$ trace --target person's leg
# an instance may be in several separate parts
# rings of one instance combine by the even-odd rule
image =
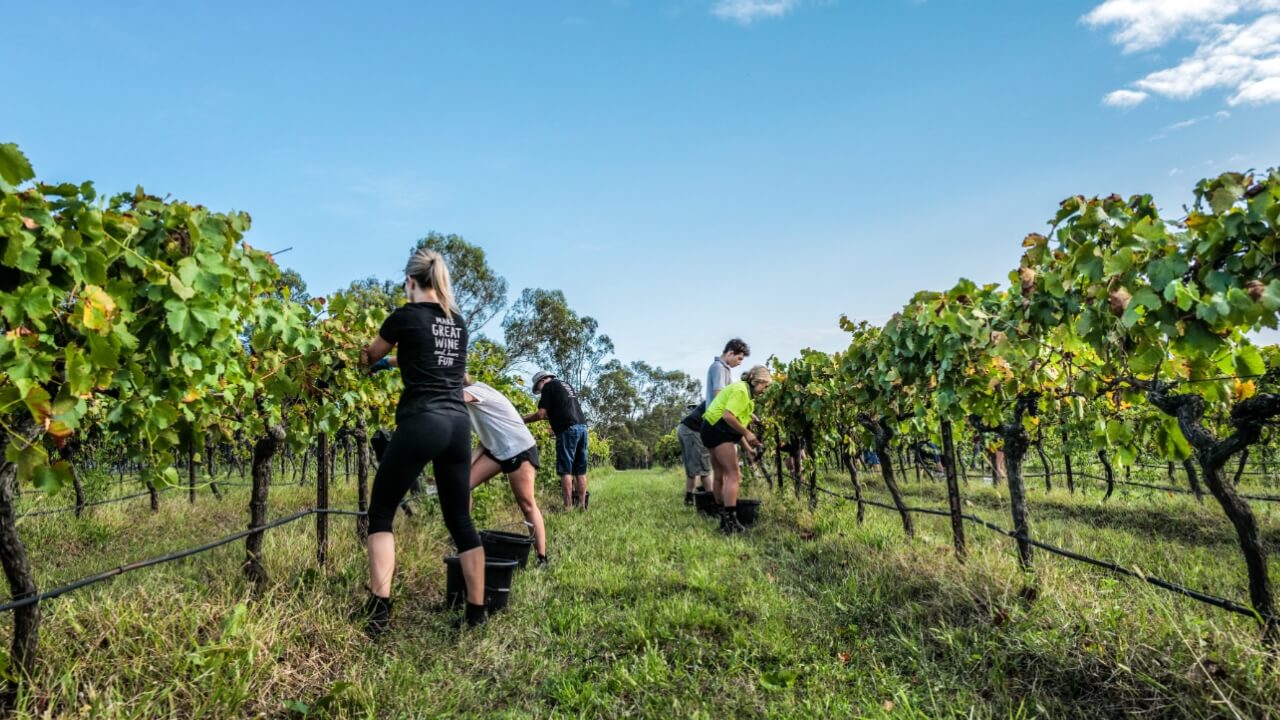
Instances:
[[[413,480],[419,475],[429,456],[422,452],[422,424],[412,419],[399,427],[387,444],[372,485],[369,510],[369,538],[368,547],[370,567],[369,587],[374,595],[383,598],[389,598],[395,563],[395,546],[392,529],[395,513]]]
[[[715,477],[722,479],[726,471],[722,465],[714,447],[709,450],[711,462],[711,471]],[[716,504],[721,504],[721,493],[722,483],[717,482],[711,489]]]
[[[369,572],[369,583],[372,594],[380,598],[389,598],[395,562],[395,546],[393,532],[374,532],[368,536]]]
[[[699,459],[697,455],[698,450],[694,442],[696,434],[681,423],[678,427],[677,434],[681,445],[682,463],[686,472],[685,505],[693,505],[693,495],[695,479],[699,476]]]
[[[569,430],[555,435],[556,463],[556,473],[560,476],[565,508],[571,509],[575,506],[574,497],[572,466],[572,459],[570,455]]]
[[[588,457],[588,442],[589,436],[586,426],[578,426],[577,440],[572,459],[572,469],[574,476],[576,492],[581,501],[581,509],[585,511],[589,505],[588,479],[587,475]]]
[[[369,586],[371,595],[364,611],[367,632],[375,635],[385,631],[390,620],[391,606],[390,596],[395,567],[395,543],[392,531],[395,514],[412,481],[422,470],[428,457],[420,440],[421,429],[418,423],[412,420],[402,424],[388,442],[374,479],[368,513],[369,520],[367,545],[369,564]]]
[[[519,507],[527,522],[532,525],[535,543],[536,554],[540,557],[545,557],[547,553],[545,528],[542,515],[537,505],[535,493],[536,468],[530,462],[524,462],[513,472],[507,475],[514,496]]]
[[[493,458],[486,454],[482,454],[473,461],[470,467],[469,486],[471,490],[487,482],[501,472],[501,469],[499,465]]]
[[[720,461],[716,464],[721,470],[721,477],[720,488],[722,503],[726,509],[735,508],[737,503],[739,484],[739,471],[737,459],[737,447],[735,443],[727,442],[715,447],[712,451],[713,457]]]
[[[677,432],[681,447],[682,463],[686,471],[685,502],[687,504],[691,503],[695,477],[692,473],[693,463],[693,450],[683,424]]]
[[[693,438],[696,448],[697,471],[695,473],[699,479],[701,488],[706,491],[711,491],[712,487],[711,476],[711,470],[712,466],[710,453],[703,444],[702,440],[699,434],[694,434]]]
[[[442,516],[450,535],[458,549],[458,554],[466,585],[469,622],[483,621],[485,556],[480,539],[473,525],[469,509],[470,495],[470,425],[465,415],[441,415],[434,430],[441,436],[447,438],[447,443],[432,462],[436,481]],[[475,607],[482,608],[474,612]]]
[[[741,531],[745,529],[737,519],[737,501],[739,481],[739,473],[736,443],[726,442],[712,448],[711,452],[717,468],[721,470],[719,486],[722,498],[721,521],[720,529],[727,534]]]
[[[473,453],[471,462],[469,484],[471,491],[480,485],[485,483],[493,477],[493,475],[484,475],[477,472],[477,464],[480,459],[487,457],[481,452],[477,451]],[[473,496],[468,492],[468,511],[473,513],[474,507]]]

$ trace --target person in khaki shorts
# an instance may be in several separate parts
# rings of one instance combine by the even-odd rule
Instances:
[[[703,444],[700,435],[702,424],[702,413],[706,410],[704,405],[689,404],[685,408],[690,411],[677,427],[677,435],[681,446],[683,462],[686,472],[685,505],[693,505],[693,485],[697,479],[699,491],[706,491],[710,473],[711,463],[710,454]]]

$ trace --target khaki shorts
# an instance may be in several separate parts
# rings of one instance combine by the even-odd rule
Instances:
[[[711,468],[709,451],[705,448],[698,432],[690,429],[685,424],[679,424],[677,433],[682,449],[682,455],[687,477],[704,476],[709,476]]]

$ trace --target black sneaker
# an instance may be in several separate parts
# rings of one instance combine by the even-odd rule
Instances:
[[[547,555],[537,555],[535,566],[540,568],[549,566],[549,560]]]
[[[684,499],[684,506],[693,506],[694,502],[693,494],[690,492],[686,492]]]
[[[385,633],[389,626],[391,611],[391,599],[371,595],[366,602],[364,609],[357,614],[365,620],[365,632],[370,638],[375,638]]]

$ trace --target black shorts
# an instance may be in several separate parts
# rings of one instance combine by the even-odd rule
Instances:
[[[708,450],[725,443],[736,443],[744,436],[732,428],[722,419],[711,425],[704,424],[700,435],[704,445]]]
[[[498,464],[502,473],[506,474],[510,474],[516,471],[523,463],[528,462],[534,467],[535,471],[540,469],[540,454],[538,446],[536,445],[529,449],[520,453],[513,457],[506,460],[499,459],[495,456],[486,448],[482,454],[492,459]]]

